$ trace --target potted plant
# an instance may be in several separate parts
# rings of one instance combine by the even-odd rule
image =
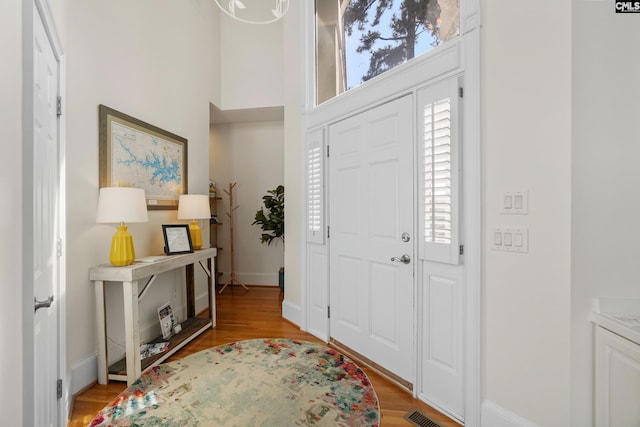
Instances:
[[[251,225],[260,225],[263,232],[260,238],[261,242],[269,245],[273,242],[281,239],[284,246],[284,186],[280,185],[272,190],[268,190],[266,195],[263,198],[264,207],[262,207],[256,212],[254,221]],[[284,266],[279,270],[279,285],[281,290],[284,291]]]

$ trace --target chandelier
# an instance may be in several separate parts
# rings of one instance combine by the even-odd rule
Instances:
[[[266,24],[274,22],[282,18],[286,13],[289,7],[289,0],[214,0],[222,11],[231,17],[239,21],[252,24]]]

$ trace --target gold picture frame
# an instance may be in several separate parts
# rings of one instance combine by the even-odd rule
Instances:
[[[179,195],[187,193],[187,139],[125,114],[104,105],[99,105],[99,187],[127,186],[145,189],[148,210],[165,210],[178,209]]]

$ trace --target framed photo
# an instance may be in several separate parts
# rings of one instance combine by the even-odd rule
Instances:
[[[145,190],[148,210],[177,209],[179,196],[187,193],[187,140],[181,137],[103,105],[99,105],[99,187],[122,186],[141,188]]]
[[[162,333],[163,339],[167,339],[171,337],[174,332],[174,328],[176,324],[172,310],[171,304],[165,304],[160,307],[157,310]]]
[[[170,225],[162,224],[165,247],[164,251],[166,255],[182,254],[194,252],[188,224],[174,224]]]

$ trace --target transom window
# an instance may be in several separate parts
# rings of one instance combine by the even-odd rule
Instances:
[[[319,104],[338,95],[454,38],[459,35],[459,17],[460,13],[459,0],[316,0],[316,99]]]

